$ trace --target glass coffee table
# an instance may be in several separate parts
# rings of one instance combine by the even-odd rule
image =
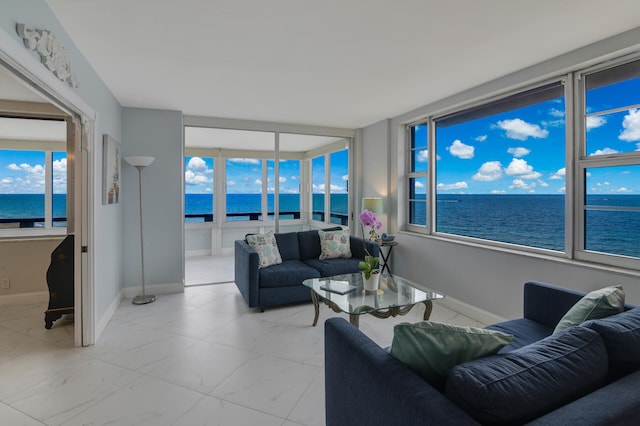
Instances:
[[[370,314],[378,318],[385,318],[407,314],[417,304],[422,303],[425,307],[423,319],[428,320],[432,310],[432,300],[443,299],[444,295],[429,289],[420,288],[414,283],[396,275],[382,274],[379,281],[379,289],[375,291],[365,291],[362,274],[358,273],[340,275],[328,277],[308,279],[303,281],[303,285],[310,288],[315,311],[313,326],[317,325],[321,300],[335,312],[341,312],[349,314],[350,323],[358,329],[360,315]],[[327,287],[331,288],[335,291],[328,291]]]

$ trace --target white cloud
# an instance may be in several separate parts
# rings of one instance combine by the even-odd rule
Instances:
[[[229,158],[231,159],[226,160],[232,163],[243,164],[259,165],[261,164],[261,160],[257,159],[247,158]]]
[[[472,159],[474,156],[474,152],[475,148],[473,146],[467,145],[463,143],[459,140],[455,140],[447,149],[452,156],[458,157],[462,159]]]
[[[428,150],[421,150],[416,153],[416,161],[419,162],[427,162],[428,160]]]
[[[502,164],[498,161],[492,161],[488,162],[485,162],[479,169],[477,173],[472,176],[472,180],[483,181],[494,181],[499,180],[502,176]]]
[[[540,186],[541,187],[548,187],[549,185],[549,184],[542,180],[538,179],[538,183]]]
[[[590,116],[586,118],[586,127],[587,131],[591,130],[592,129],[600,127],[606,124],[606,118],[601,116]]]
[[[344,175],[340,178],[344,181],[348,181],[348,173],[347,175]]]
[[[11,184],[13,181],[13,179],[8,177],[6,177],[2,179],[1,178],[0,183],[5,184]]]
[[[606,181],[601,183],[600,182],[596,183],[596,186],[609,186],[610,184],[610,182]]]
[[[261,185],[262,184],[262,180],[260,179],[255,179],[253,183],[257,185]]]
[[[549,177],[549,179],[554,180],[564,179],[566,176],[566,168],[562,167],[564,168],[559,169]]]
[[[67,169],[67,160],[68,159],[64,158],[62,159],[53,161],[53,172],[56,173],[66,173]]]
[[[637,108],[629,110],[627,115],[624,118],[622,123],[623,129],[618,139],[629,142],[633,142],[640,141],[640,109]]]
[[[476,136],[475,140],[481,142],[482,142],[486,141],[488,136],[486,135],[481,135],[477,137]]]
[[[524,141],[530,137],[537,138],[546,138],[549,133],[546,129],[542,129],[539,125],[528,123],[521,119],[517,118],[515,119],[511,119],[499,121],[497,124],[498,127],[506,131],[506,134],[508,138]]]
[[[534,171],[532,166],[527,163],[526,160],[518,159],[514,158],[509,165],[505,170],[505,173],[510,176],[515,176],[521,179],[538,179],[542,174]]]
[[[561,187],[556,191],[559,193],[564,193],[566,192],[566,188],[567,187],[563,186]]]
[[[330,191],[333,192],[342,192],[346,191],[346,187],[344,186],[333,184],[331,184],[330,187]]]
[[[228,180],[227,183],[228,186],[233,186],[237,184],[236,181],[232,180]]]
[[[192,157],[189,161],[187,165],[187,169],[190,170],[197,172],[206,172],[208,169],[205,161],[200,157]]]
[[[492,189],[491,194],[506,194],[506,191],[504,190],[493,190]]]
[[[424,188],[424,184],[420,181],[416,180],[414,184],[414,187],[417,188]]]
[[[527,155],[532,151],[528,149],[523,147],[512,147],[507,150],[507,152],[518,158],[523,157]]]
[[[517,189],[530,190],[536,187],[536,183],[534,182],[529,184],[525,183],[522,179],[514,179],[509,187],[511,189]]]
[[[7,169],[14,171],[19,171],[22,169],[19,166],[14,163],[12,163],[7,166]]]
[[[448,190],[463,189],[467,189],[468,187],[467,183],[463,181],[459,182],[457,182],[453,184],[446,184],[440,183],[437,185],[437,189],[440,190]]]
[[[629,193],[634,191],[625,187],[621,187],[617,189],[612,189],[611,192],[620,193]]]
[[[287,178],[282,176],[279,177],[279,182],[281,183],[285,183],[287,180]]]
[[[210,182],[212,181],[205,176],[205,175],[198,173],[196,173],[190,170],[186,170],[188,171],[185,171],[185,184],[190,185],[196,185],[207,184],[205,183]]]
[[[601,150],[599,149],[589,155],[589,156],[608,155],[615,154],[619,152],[617,150],[610,148],[607,147]]]
[[[565,111],[560,110],[555,108],[551,108],[553,109],[549,110],[549,114],[554,117],[565,117]]]

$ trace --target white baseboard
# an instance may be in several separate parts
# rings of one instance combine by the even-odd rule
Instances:
[[[440,299],[435,302],[461,314],[477,320],[487,325],[498,323],[507,320],[490,312],[489,312],[468,304],[457,299],[446,296],[444,299]]]
[[[19,293],[0,296],[0,306],[23,305],[39,303],[47,303],[49,300],[49,291],[39,291],[41,292]]]
[[[97,322],[95,326],[94,335],[94,341],[97,342],[102,333],[112,318],[120,303],[123,298],[123,293],[121,289],[109,307],[106,312]]]
[[[181,282],[177,283],[172,283],[149,285],[145,285],[145,293],[150,295],[163,294],[179,293],[184,292],[184,283]],[[126,287],[122,289],[123,297],[127,299],[132,299],[136,296],[140,294],[142,288],[138,287]]]
[[[211,256],[213,252],[209,249],[206,250],[204,249],[202,250],[191,250],[185,251],[185,257],[187,258],[191,257],[206,256]]]

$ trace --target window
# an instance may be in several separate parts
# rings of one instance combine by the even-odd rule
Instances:
[[[436,130],[436,228],[437,232],[560,251],[564,251],[564,214],[565,126],[564,87],[558,82],[460,112],[435,120]]]
[[[214,162],[213,158],[194,156],[187,156],[185,159],[185,222],[209,222],[213,221],[214,207],[213,199],[214,191],[213,179],[214,173]]]
[[[580,79],[584,102],[581,128],[583,144],[579,162],[579,170],[582,181],[578,183],[582,193],[577,202],[582,213],[581,221],[577,222],[577,233],[581,238],[578,243],[578,251],[596,253],[596,260],[615,263],[625,266],[625,260],[613,260],[611,255],[636,258],[640,257],[640,164],[640,61],[636,60],[616,66],[585,73]]]
[[[325,156],[312,158],[312,219],[318,221],[325,222],[325,216]]]
[[[409,187],[409,224],[414,225],[426,226],[427,222],[427,200],[426,196],[427,186],[428,156],[428,127],[424,123],[410,127],[410,139],[409,162],[410,162],[408,183]]]
[[[330,153],[330,223],[344,226],[348,226],[348,149]]]
[[[279,186],[279,219],[282,220],[300,219],[300,160],[279,160]],[[267,160],[268,176],[268,205],[269,219],[273,220],[274,216],[275,173],[274,160]]]
[[[52,152],[52,163],[51,167],[52,171],[52,225],[55,227],[67,227],[66,219],[67,197],[67,156],[66,152]]]
[[[461,239],[483,240],[490,245],[518,245],[525,251],[550,250],[571,258],[638,269],[640,230],[640,61],[636,58],[622,59],[575,72],[567,77],[505,95],[444,114],[430,116],[407,127],[407,230]],[[567,140],[567,130],[572,128],[571,139]]]
[[[226,183],[227,187],[226,200],[226,221],[252,220],[262,220],[262,160],[253,158],[230,158],[226,160]]]

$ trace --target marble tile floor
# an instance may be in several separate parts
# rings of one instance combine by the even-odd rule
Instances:
[[[187,287],[184,293],[157,296],[156,303],[137,306],[124,299],[95,346],[83,348],[73,348],[73,321],[59,319],[51,330],[45,330],[42,313],[47,306],[31,305],[0,308],[0,425],[179,425],[324,425],[323,323],[328,318],[339,315],[322,305],[318,327],[312,327],[313,307],[310,303],[270,309],[262,313],[248,308],[233,283]],[[384,347],[391,344],[394,323],[421,321],[423,306],[418,306],[405,317],[379,319],[366,315],[361,318],[360,329]],[[464,325],[483,326],[476,321],[435,303],[431,320]]]
[[[204,255],[200,256],[190,256],[185,259],[185,286],[225,283],[233,282],[235,274],[234,269],[234,255],[229,255],[217,256]]]

